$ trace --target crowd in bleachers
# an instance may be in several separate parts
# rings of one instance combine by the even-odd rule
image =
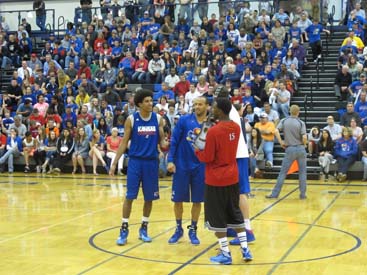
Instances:
[[[31,26],[24,19],[16,32],[7,32],[5,20],[0,25],[0,58],[2,69],[13,70],[12,78],[7,88],[2,90],[2,151],[6,152],[0,160],[1,165],[21,153],[25,159],[25,172],[30,172],[29,156],[35,157],[37,172],[46,171],[48,165],[51,171],[59,172],[67,161],[73,160],[73,172],[77,171],[78,164],[85,173],[84,161],[89,155],[93,160],[93,173],[97,174],[98,161],[108,170],[107,158],[116,152],[116,137],[123,137],[126,116],[136,111],[131,84],[152,85],[154,91],[155,111],[163,114],[166,119],[165,131],[168,138],[179,116],[191,112],[193,98],[203,95],[211,101],[218,88],[223,86],[229,90],[232,101],[243,114],[251,155],[255,161],[251,173],[252,177],[261,174],[255,164],[261,154],[256,153],[261,143],[264,153],[263,159],[268,167],[273,166],[274,129],[280,118],[288,116],[292,95],[297,92],[297,80],[302,76],[302,67],[307,64],[306,49],[310,45],[315,63],[321,58],[321,31],[329,32],[314,18],[309,18],[308,13],[299,7],[290,12],[280,9],[271,14],[269,1],[260,1],[259,11],[250,9],[249,2],[218,2],[219,16],[214,12],[208,17],[208,3],[200,0],[196,7],[181,0],[177,6],[170,1],[155,1],[150,5],[136,6],[127,1],[125,7],[116,6],[110,1],[105,1],[101,8],[101,17],[92,15],[91,1],[81,0],[81,10],[75,16],[75,23],[68,22],[64,36],[56,36],[52,32],[40,50],[30,39]],[[251,144],[254,134],[258,140],[255,144]],[[9,165],[9,172],[13,172],[13,166]],[[260,136],[252,129],[259,129]],[[194,16],[197,11],[200,19]],[[179,12],[175,19],[177,8]]]

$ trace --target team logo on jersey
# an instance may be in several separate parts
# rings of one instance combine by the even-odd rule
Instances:
[[[197,138],[201,131],[201,128],[195,128],[192,130],[188,131],[186,139],[188,140],[186,141],[192,142]]]
[[[138,135],[143,136],[145,136],[147,138],[150,136],[155,135],[157,131],[155,126],[138,126],[137,133],[138,131]]]

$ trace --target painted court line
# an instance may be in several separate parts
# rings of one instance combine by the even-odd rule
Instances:
[[[320,213],[312,223],[307,228],[297,240],[296,240],[294,244],[290,246],[290,247],[278,261],[278,263],[271,268],[267,274],[268,275],[270,275],[274,273],[279,266],[291,253],[304,238],[307,234],[313,227],[321,218],[334,203],[340,197],[341,193],[338,193],[331,201]],[[347,187],[348,186],[345,186],[342,191],[344,191]]]

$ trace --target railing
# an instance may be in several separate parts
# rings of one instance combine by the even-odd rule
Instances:
[[[307,93],[304,97],[304,121],[307,126],[307,118],[308,116],[307,111],[308,103],[307,105],[308,98]]]
[[[63,29],[65,29],[65,24],[66,24],[64,16],[60,16],[59,18],[58,16],[57,30],[58,34],[57,32],[57,37],[60,37],[60,27],[63,26],[62,30]]]
[[[310,90],[311,104],[311,108],[313,108],[313,87],[314,83],[313,82],[313,78],[311,74],[310,79]]]

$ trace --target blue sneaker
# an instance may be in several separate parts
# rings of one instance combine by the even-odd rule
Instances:
[[[229,265],[232,264],[232,260],[231,253],[229,252],[225,252],[221,250],[220,250],[219,254],[216,256],[211,257],[210,260],[212,262],[225,265]]]
[[[231,228],[227,228],[227,237],[237,237],[237,232],[233,229]]]
[[[240,240],[236,237],[237,238],[232,239],[229,243],[231,245],[240,245]]]
[[[192,227],[191,225],[187,227],[189,230],[188,235],[190,239],[192,245],[199,245],[200,243],[199,239],[197,237],[197,227]]]
[[[253,232],[252,230],[248,230],[246,229],[247,242],[250,243],[255,241],[255,237]]]
[[[250,248],[241,248],[242,255],[244,260],[247,261],[252,261],[253,257],[249,249]]]
[[[148,235],[147,228],[143,227],[142,226],[139,230],[139,239],[143,241],[144,242],[151,242],[152,240]]]
[[[174,233],[168,241],[169,244],[174,244],[178,243],[179,240],[182,236],[183,238],[183,231],[182,227],[176,227],[175,233]]]
[[[121,246],[126,244],[127,243],[127,239],[129,232],[129,230],[127,229],[120,229],[120,234],[116,242],[116,244]]]

